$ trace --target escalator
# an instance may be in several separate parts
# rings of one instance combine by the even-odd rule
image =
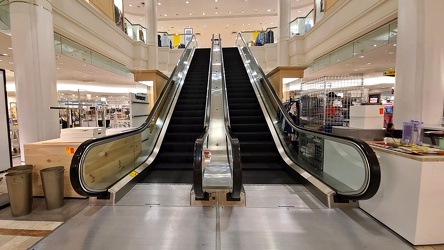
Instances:
[[[295,173],[283,160],[278,151],[269,129],[245,68],[241,57],[237,48],[223,48],[224,63],[228,102],[230,113],[231,130],[240,142],[243,180],[245,184],[292,184],[299,183],[298,177]]]
[[[194,143],[197,137],[202,133],[205,113],[206,97],[210,56],[210,49],[196,49],[183,85],[173,112],[163,141],[158,154],[151,168],[149,174],[140,182],[147,183],[193,183],[193,178],[192,174],[193,166],[193,159]]]
[[[358,139],[322,133],[305,129],[296,125],[289,116],[272,87],[241,35],[236,40],[237,48],[222,49],[222,62],[218,65],[224,65],[218,79],[226,82],[223,92],[225,100],[223,107],[226,139],[233,142],[227,144],[228,164],[232,166],[230,174],[233,180],[232,199],[238,199],[242,184],[304,184],[325,204],[372,198],[379,187],[380,177],[379,163],[373,151],[368,144]],[[202,179],[203,173],[204,150],[209,144],[204,142],[202,135],[208,133],[207,121],[209,112],[208,101],[212,96],[220,93],[218,89],[214,94],[207,84],[213,74],[208,73],[211,69],[208,64],[212,59],[210,49],[197,49],[197,42],[193,35],[193,41],[188,44],[145,123],[140,127],[118,134],[86,141],[80,145],[74,154],[70,170],[71,183],[76,192],[84,196],[105,198],[114,203],[123,197],[137,182],[152,183],[193,183],[197,199],[206,198]],[[292,147],[281,126],[284,121],[290,124],[293,130],[297,131],[299,138],[299,147]],[[282,114],[284,120],[278,120],[278,114]],[[217,112],[222,107],[214,107]]]

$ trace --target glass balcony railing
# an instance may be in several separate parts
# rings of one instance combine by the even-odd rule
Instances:
[[[290,22],[290,37],[292,37],[298,35],[303,35],[314,26],[314,10],[312,10],[304,17],[299,17]]]
[[[365,53],[390,43],[396,42],[397,36],[397,20],[371,32],[366,35],[351,42],[329,53],[314,60],[314,62],[308,66],[308,67],[304,72],[306,75],[319,70],[329,67],[346,60],[354,57],[358,57]]]
[[[89,64],[103,69],[128,78],[133,78],[133,75],[128,68],[121,64],[111,59],[88,48],[81,45],[62,36],[58,34],[54,34],[54,38],[55,52],[62,55],[67,56],[80,61],[86,64]]]
[[[0,31],[5,30],[9,30],[10,28],[10,22],[9,5],[9,1],[7,0],[0,0]]]

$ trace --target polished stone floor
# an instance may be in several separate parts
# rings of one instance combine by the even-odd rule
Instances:
[[[414,249],[414,247],[370,217],[359,209],[328,209],[301,185],[245,185],[247,207],[190,207],[190,194],[191,186],[186,184],[138,184],[120,201],[114,206],[88,206],[45,238],[34,245],[29,249],[206,249],[323,249],[339,249],[343,250],[368,249]]]

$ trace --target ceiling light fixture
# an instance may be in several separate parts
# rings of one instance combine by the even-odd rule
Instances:
[[[270,8],[269,10],[268,8],[267,12],[271,12]]]
[[[5,53],[1,53],[3,54],[0,54],[0,56],[7,56],[9,55]]]
[[[160,1],[158,4],[159,5],[161,5]]]
[[[165,18],[167,15],[168,14],[164,14]]]
[[[8,47],[8,49],[12,50],[12,47]]]
[[[132,7],[132,4],[129,4],[129,7]]]
[[[362,55],[360,56],[358,57],[360,58],[364,58],[366,56]]]
[[[187,4],[189,4],[189,1],[184,2]]]

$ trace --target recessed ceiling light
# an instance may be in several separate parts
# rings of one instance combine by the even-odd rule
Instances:
[[[215,12],[216,16],[218,13],[219,12]]]
[[[12,47],[8,47],[8,49],[12,50]]]
[[[205,12],[203,12],[202,15],[205,15]]]
[[[272,10],[268,9],[267,12],[270,12]]]
[[[2,61],[1,59],[0,62]]]
[[[9,64],[13,64],[13,62],[9,62]]]
[[[87,66],[87,64],[82,65],[85,66]]]
[[[59,70],[61,68],[56,68]]]
[[[377,47],[377,44],[372,45],[375,47]]]
[[[369,62],[366,64],[370,65],[373,63]]]
[[[360,58],[364,58],[366,56],[362,55],[360,56],[358,57]]]
[[[5,53],[1,53],[3,54],[0,54],[0,56],[7,56],[9,55]]]
[[[396,42],[394,45],[393,43],[393,46],[397,46]]]
[[[130,7],[132,7],[132,4],[129,4]]]
[[[192,14],[193,13],[189,13],[190,17]]]
[[[189,1],[184,2],[187,4],[189,4]]]
[[[160,1],[158,4],[159,5],[161,5]]]
[[[298,10],[298,14],[299,13],[302,11]]]
[[[139,19],[140,20],[142,20],[141,16]]]
[[[244,10],[242,10],[241,13],[244,13]]]
[[[215,2],[218,2],[218,0],[215,0]]]
[[[230,11],[227,13],[231,14],[233,12]]]
[[[167,15],[168,14],[164,14],[165,18]]]

